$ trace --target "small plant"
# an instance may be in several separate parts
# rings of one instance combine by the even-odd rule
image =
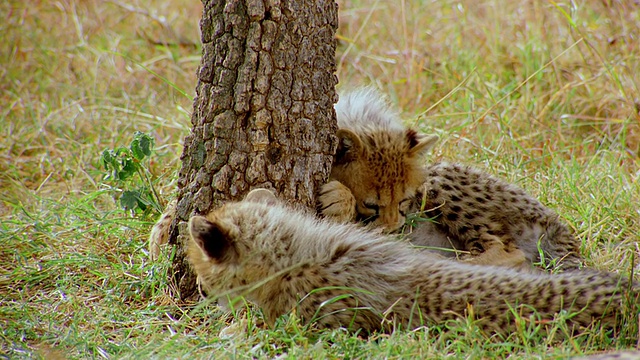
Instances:
[[[101,161],[107,173],[104,179],[113,182],[116,186],[111,188],[115,191],[114,198],[118,199],[124,210],[135,212],[141,212],[145,214],[152,212],[161,213],[163,208],[159,197],[149,177],[148,162],[153,148],[154,140],[151,136],[142,132],[136,131],[133,139],[129,147],[119,147],[115,149],[106,149],[102,152]],[[137,173],[138,181],[134,180]]]

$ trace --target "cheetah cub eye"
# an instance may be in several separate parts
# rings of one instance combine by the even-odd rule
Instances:
[[[362,222],[366,224],[375,221],[379,217],[380,211],[380,206],[374,202],[368,201],[363,201],[362,203],[357,205],[357,220]]]
[[[365,209],[369,210],[374,214],[379,214],[380,206],[372,202],[370,202],[366,201],[362,204]]]

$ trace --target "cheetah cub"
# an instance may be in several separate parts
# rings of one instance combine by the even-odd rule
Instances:
[[[526,273],[502,267],[471,265],[441,258],[428,252],[418,252],[406,243],[399,242],[391,236],[369,231],[355,224],[342,224],[322,219],[279,202],[268,190],[253,190],[242,202],[227,204],[205,216],[193,216],[189,222],[190,240],[188,246],[188,257],[205,292],[229,299],[227,306],[233,307],[234,297],[241,296],[261,307],[268,324],[273,325],[276,318],[294,309],[302,320],[328,328],[344,327],[365,333],[415,328],[424,324],[440,323],[463,316],[472,308],[480,327],[490,332],[509,332],[515,328],[513,311],[530,320],[535,308],[542,320],[552,319],[557,312],[564,310],[572,313],[570,320],[573,325],[588,326],[595,320],[614,327],[622,304],[637,304],[639,285],[612,274],[571,272],[553,275],[544,273]]]
[[[525,268],[541,260],[540,249],[546,261],[555,262],[556,267],[566,270],[579,268],[581,264],[579,241],[555,212],[546,207],[519,187],[468,166],[443,162],[430,165],[426,167],[427,172],[426,181],[418,190],[413,209],[419,209],[425,217],[435,219],[435,222],[422,223],[408,236],[414,244],[434,247],[451,248],[468,252],[464,260],[475,264],[504,266]],[[446,236],[446,242],[441,237],[434,239],[430,234],[435,231]],[[443,252],[452,256],[453,252]]]
[[[467,254],[461,259],[472,264],[530,268],[531,264],[541,261],[540,249],[546,260],[553,260],[564,269],[580,267],[579,240],[575,238],[557,214],[518,187],[468,166],[443,163],[424,165],[424,155],[437,141],[437,136],[427,136],[405,127],[386,99],[375,90],[365,88],[342,94],[335,107],[337,115],[339,144],[329,182],[321,188],[318,198],[318,208],[321,215],[339,222],[351,222],[359,220],[390,231],[400,230],[408,213],[420,213],[433,220],[420,222],[418,226],[410,232],[409,239],[416,245],[462,251]],[[456,255],[455,251],[443,251],[443,255]]]

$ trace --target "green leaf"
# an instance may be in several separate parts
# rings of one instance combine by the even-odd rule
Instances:
[[[119,179],[121,180],[125,180],[135,174],[137,170],[139,165],[133,159],[129,158],[125,158],[121,160],[122,164],[122,168],[119,174]]]
[[[115,156],[120,157],[129,157],[131,156],[131,152],[128,148],[124,147],[120,146],[122,147],[118,147],[115,151]]]
[[[109,166],[113,160],[113,157],[110,150],[109,149],[105,149],[102,154],[101,161],[106,170],[109,170]]]
[[[105,149],[102,154],[101,161],[106,171],[108,172],[107,177],[115,179],[119,179],[120,166],[117,155],[113,150]]]
[[[132,141],[130,148],[131,146],[131,151],[133,155],[133,157],[137,159],[137,160],[141,160],[144,159],[145,155],[140,145],[140,140],[137,138]]]
[[[151,156],[151,149],[153,142],[153,138],[146,134],[141,132],[137,131],[134,136],[133,140],[130,147],[133,155],[136,159],[141,160],[145,158],[145,156]]]
[[[126,210],[134,210],[138,206],[139,200],[138,202],[139,194],[137,191],[128,191],[128,190],[123,192],[120,198],[120,203],[122,207]]]
[[[146,211],[148,207],[146,203],[140,198],[138,198],[138,202],[137,204],[139,208],[143,211]]]
[[[112,150],[107,149],[103,153],[102,159],[103,163],[104,166],[106,170],[110,170],[112,169],[116,171],[119,170],[118,157],[117,153]]]
[[[140,133],[139,136],[140,142],[140,146],[142,151],[146,156],[150,156],[151,154],[151,149],[153,146],[154,139],[152,137],[145,133]]]

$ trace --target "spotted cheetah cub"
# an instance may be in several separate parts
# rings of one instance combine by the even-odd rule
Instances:
[[[638,284],[612,274],[571,272],[553,275],[544,273],[526,273],[502,267],[470,265],[441,258],[427,252],[415,251],[411,246],[379,233],[368,231],[355,224],[339,224],[282,204],[266,189],[253,190],[242,202],[227,204],[205,216],[193,216],[189,222],[190,240],[188,246],[188,257],[205,292],[229,299],[241,296],[261,307],[267,323],[272,325],[277,317],[295,309],[301,320],[329,328],[345,327],[354,331],[360,330],[365,333],[413,328],[426,324],[440,323],[463,316],[471,308],[481,327],[490,332],[508,332],[514,330],[513,311],[529,320],[535,308],[542,320],[550,319],[561,310],[571,311],[570,321],[575,325],[587,326],[596,319],[608,326],[614,326],[622,304],[629,304],[628,300],[638,301]]]
[[[552,260],[566,269],[580,267],[579,242],[556,214],[520,188],[471,167],[455,164],[440,163],[424,165],[424,155],[436,142],[438,136],[426,136],[404,126],[385,98],[372,89],[366,88],[342,94],[336,106],[339,144],[329,182],[321,188],[318,198],[319,214],[339,222],[350,222],[361,220],[390,231],[400,230],[408,213],[421,213],[435,221],[422,221],[408,236],[415,245],[459,250],[465,253],[464,261],[475,264],[529,268],[532,263],[540,262],[540,249],[546,260]],[[455,255],[454,251],[444,251],[443,254]]]
[[[506,266],[520,268],[541,261],[540,250],[546,261],[555,262],[555,266],[565,270],[579,268],[581,264],[579,242],[558,215],[518,187],[468,166],[441,162],[427,166],[426,181],[418,190],[413,209],[420,209],[425,217],[435,219],[434,222],[421,223],[409,237],[414,244],[432,247],[451,248],[466,251],[469,255],[462,258],[474,264]],[[441,237],[435,238],[431,235],[434,231],[446,236],[446,241]],[[450,255],[455,253],[443,252]]]
[[[420,134],[414,130],[405,128],[397,114],[393,112],[384,99],[373,88],[364,88],[342,94],[335,107],[339,128],[336,135],[340,141],[335,155],[329,182],[322,187],[318,199],[318,206],[321,214],[342,222],[361,220],[392,232],[404,226],[406,216],[414,201],[417,190],[424,181],[425,174],[423,162],[424,156],[438,140],[437,136]]]

